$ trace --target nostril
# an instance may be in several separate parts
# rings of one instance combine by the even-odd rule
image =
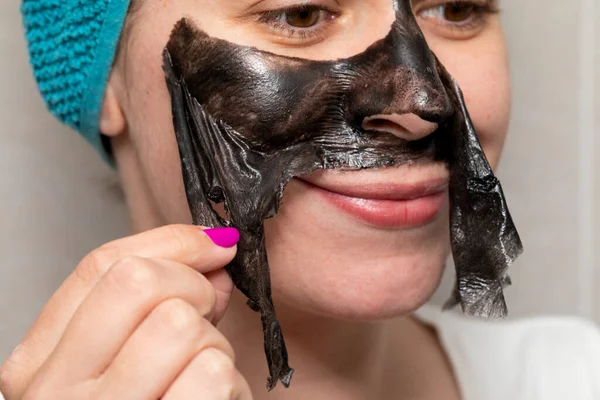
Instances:
[[[401,126],[393,122],[384,119],[376,118],[378,119],[366,120],[363,124],[363,129],[367,130],[391,133],[397,136],[407,135],[411,134]]]
[[[406,140],[419,140],[431,134],[438,128],[439,124],[424,120],[415,114],[401,114],[377,115],[365,118],[363,122],[363,129],[382,132],[387,132]]]
[[[364,125],[365,129],[380,130],[378,129],[384,130],[392,128],[397,126],[398,125],[390,121],[383,119],[371,119],[373,120],[365,121]]]

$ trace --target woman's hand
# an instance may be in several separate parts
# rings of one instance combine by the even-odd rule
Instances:
[[[206,234],[198,227],[177,225],[157,229],[106,244],[86,256],[50,300],[30,331],[0,370],[0,388],[7,400],[26,399],[117,399],[162,400],[207,399],[252,399],[248,385],[236,368],[232,347],[215,326],[224,313],[233,289],[233,284],[223,268],[235,255],[235,246],[236,238],[228,243],[208,238],[238,233],[234,230],[213,230]]]

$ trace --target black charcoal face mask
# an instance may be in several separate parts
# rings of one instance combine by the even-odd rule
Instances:
[[[347,59],[323,62],[281,56],[210,37],[188,19],[179,20],[164,53],[164,68],[172,101],[173,120],[179,148],[186,192],[194,224],[213,227],[235,226],[241,233],[236,259],[226,267],[237,288],[248,297],[249,306],[260,313],[264,331],[264,345],[270,373],[268,388],[272,389],[279,380],[288,387],[293,371],[289,366],[285,344],[272,301],[263,222],[277,213],[286,184],[293,178],[303,176],[319,169],[353,170],[379,168],[418,163],[445,162],[450,169],[451,243],[457,274],[457,283],[450,305],[461,304],[465,314],[499,318],[507,313],[502,288],[508,282],[507,268],[522,251],[520,239],[511,219],[500,184],[493,174],[475,133],[459,88],[428,47],[412,12],[409,0],[394,0],[396,19],[389,34],[362,53]],[[440,126],[433,134],[416,141],[406,141],[390,133],[364,129],[363,122],[369,116],[411,113]],[[224,203],[229,219],[224,221],[214,210],[210,202]]]

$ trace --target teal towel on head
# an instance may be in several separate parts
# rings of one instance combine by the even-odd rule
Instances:
[[[76,129],[110,162],[110,157],[103,148],[99,130],[99,117],[106,86],[129,5],[129,0],[23,0],[21,8],[26,37],[29,48],[30,60],[39,89],[48,108],[58,119]]]

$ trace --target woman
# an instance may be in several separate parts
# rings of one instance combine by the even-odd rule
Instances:
[[[0,388],[8,400],[24,398],[223,399],[493,399],[497,398],[548,399],[591,399],[600,397],[600,341],[597,331],[583,323],[560,320],[484,325],[426,311],[415,314],[437,287],[449,252],[447,200],[442,202],[429,216],[407,214],[405,205],[363,198],[356,185],[374,187],[388,198],[397,194],[392,181],[423,188],[437,182],[444,194],[447,169],[437,164],[354,172],[320,172],[289,184],[281,210],[266,226],[274,296],[295,374],[291,389],[265,392],[266,369],[260,324],[222,268],[234,257],[237,232],[232,229],[204,229],[191,227],[160,56],[174,24],[186,14],[210,35],[284,55],[313,59],[337,59],[357,54],[387,34],[395,15],[390,0],[193,0],[135,0],[125,18],[127,3],[116,1],[27,1],[23,6],[34,68],[51,109],[62,119],[79,129],[102,153],[108,149],[119,171],[131,215],[132,236],[105,245],[86,256],[48,303],[36,323],[0,371]],[[431,48],[462,87],[470,113],[490,162],[496,166],[508,128],[510,97],[505,47],[494,0],[449,1],[415,0],[412,7]],[[411,133],[427,132],[430,127],[425,120],[391,120],[392,128]],[[323,189],[345,193],[355,206],[350,210],[327,201]],[[48,46],[53,58],[64,62],[60,68],[44,69],[49,58],[38,58]],[[66,88],[75,90],[62,98],[57,94]]]

